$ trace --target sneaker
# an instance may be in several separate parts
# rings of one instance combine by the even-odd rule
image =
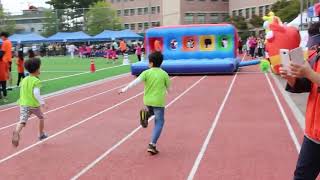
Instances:
[[[48,136],[48,135],[44,133],[40,136],[39,137],[40,142],[41,141],[49,137]]]
[[[18,134],[15,130],[13,133],[12,140],[12,145],[15,147],[17,147],[19,144],[20,137],[19,132]]]
[[[148,151],[151,155],[155,155],[159,153],[160,152],[156,149],[156,145],[154,145],[150,143],[148,146],[147,152]]]
[[[6,103],[9,101],[5,98],[3,98],[3,102]]]
[[[143,109],[141,110],[140,111],[140,123],[143,128],[147,128],[148,124],[148,121],[150,117],[150,114],[148,110],[147,109]]]

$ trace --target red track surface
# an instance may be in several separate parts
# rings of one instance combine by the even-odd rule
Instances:
[[[188,179],[225,179],[254,180],[258,179],[275,180],[291,179],[298,153],[282,114],[264,74],[253,74],[238,74],[232,85],[234,76],[182,77],[177,77],[172,80],[173,88],[167,100],[170,105],[166,111],[166,121],[164,130],[159,142],[158,147],[161,152],[156,156],[150,156],[146,151],[146,147],[150,140],[153,123],[146,129],[138,129],[138,111],[142,106],[142,95],[136,95],[142,92],[142,85],[123,95],[117,95],[117,90],[108,91],[129,82],[133,77],[126,77],[51,98],[47,100],[50,110],[60,108],[52,112],[46,114],[46,128],[51,137],[42,143],[37,143],[37,119],[30,120],[28,126],[24,129],[20,146],[16,149],[11,146],[11,134],[14,127],[2,128],[16,122],[18,114],[17,108],[5,111],[0,110],[0,140],[1,144],[0,157],[0,178],[5,180],[18,179],[34,180],[39,179],[70,179],[79,175],[79,179],[100,179],[173,180]],[[294,136],[298,137],[299,143],[303,136],[302,131],[273,81],[269,75],[289,122],[293,129]],[[83,100],[82,99],[99,93],[102,94]],[[209,139],[207,147],[203,145],[206,139]],[[212,136],[207,135],[212,130]],[[213,129],[212,124],[217,124]]]

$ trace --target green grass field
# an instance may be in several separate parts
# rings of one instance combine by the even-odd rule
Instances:
[[[107,60],[103,58],[95,58],[95,64],[97,72],[93,73],[89,73],[90,69],[90,59],[82,59],[78,58],[72,59],[69,57],[44,57],[46,58],[41,58],[42,62],[40,80],[41,78],[43,87],[41,90],[42,95],[55,92],[61,90],[72,87],[81,85],[95,81],[118,75],[130,72],[130,66],[122,66],[122,57],[114,63]],[[8,103],[4,103],[0,100],[0,105],[16,102],[19,97],[19,88],[15,88],[11,91],[8,91]],[[17,82],[17,69],[15,63],[12,68],[13,84],[15,86]],[[129,58],[132,63],[137,61],[136,55],[130,55]],[[67,77],[71,75],[75,76]],[[15,62],[15,59],[12,61]]]

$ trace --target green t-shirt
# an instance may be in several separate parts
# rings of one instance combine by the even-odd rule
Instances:
[[[150,69],[145,71],[138,77],[145,83],[144,96],[144,103],[146,106],[161,107],[165,107],[165,101],[167,89],[169,88],[170,84],[170,82],[169,75],[164,71],[160,68],[152,68]]]
[[[37,77],[33,76],[29,76],[25,78],[24,78],[21,83],[20,94],[20,99],[18,100],[18,104],[21,106],[33,107],[35,108],[40,106],[40,102],[36,99],[33,92],[34,90],[34,88],[41,88],[41,82]]]

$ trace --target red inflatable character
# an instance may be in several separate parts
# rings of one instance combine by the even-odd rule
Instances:
[[[270,30],[267,34],[266,37],[266,50],[268,54],[273,72],[277,74],[279,73],[279,68],[281,63],[280,54],[280,49],[288,49],[290,50],[299,47],[301,39],[300,34],[297,28],[284,25],[280,24],[280,23],[276,18],[268,25]]]

